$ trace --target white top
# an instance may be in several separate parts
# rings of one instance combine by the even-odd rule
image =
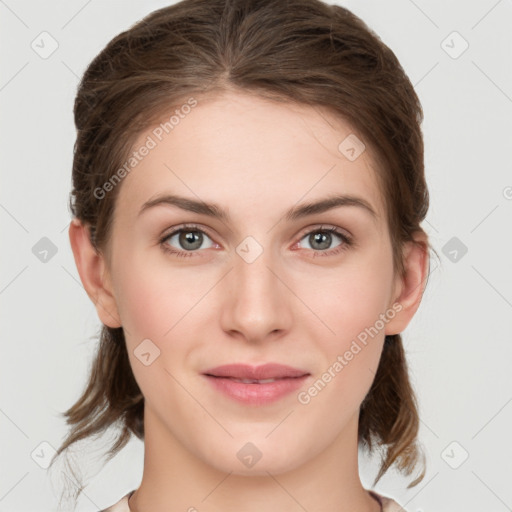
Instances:
[[[382,506],[382,512],[408,512],[400,506],[397,502],[390,498],[376,493],[375,491],[367,490]],[[132,490],[120,499],[119,501],[108,508],[98,512],[131,512],[128,505],[128,500],[135,491],[136,490]]]

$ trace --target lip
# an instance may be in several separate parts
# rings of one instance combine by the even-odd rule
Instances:
[[[255,366],[239,363],[235,363],[218,366],[204,371],[203,374],[219,377],[228,377],[242,379],[246,379],[261,380],[273,378],[279,379],[286,378],[295,378],[310,374],[307,371],[289,366],[276,363],[267,363],[259,366]]]
[[[262,405],[274,402],[293,392],[302,386],[310,374],[303,370],[275,363],[270,363],[256,367],[243,364],[232,364],[220,366],[206,370],[203,375],[214,389],[239,402],[249,405]],[[276,379],[272,382],[260,382],[249,383],[239,382],[235,379],[262,381],[269,379]]]

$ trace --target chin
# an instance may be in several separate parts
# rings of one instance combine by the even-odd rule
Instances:
[[[225,450],[212,459],[211,452],[209,456],[204,458],[206,462],[220,471],[242,476],[257,476],[268,477],[269,473],[275,475],[288,472],[303,464],[306,459],[307,454],[299,452],[297,447],[291,446],[285,447],[281,441],[278,445],[274,445],[270,439],[263,439],[260,441],[238,441],[231,440],[229,444],[224,445]]]

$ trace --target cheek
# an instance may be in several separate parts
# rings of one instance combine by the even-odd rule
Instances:
[[[159,410],[166,410],[171,406],[178,407],[172,400],[174,396],[179,396],[180,388],[171,376],[176,374],[172,360],[184,360],[187,356],[187,337],[183,335],[183,329],[187,330],[188,311],[191,309],[195,294],[181,292],[184,290],[194,290],[194,283],[185,282],[184,276],[177,272],[169,273],[157,262],[151,263],[148,259],[131,257],[124,260],[118,267],[118,295],[119,312],[124,330],[130,362],[135,378],[147,402],[153,404]],[[168,392],[162,393],[165,388]]]
[[[155,275],[147,270],[138,271],[134,271],[126,276],[120,289],[119,312],[123,326],[132,342],[136,342],[138,337],[159,339],[170,326],[164,327],[163,322],[167,315],[168,323],[172,321],[172,307],[168,294],[163,294],[164,284],[155,279]]]
[[[160,254],[150,258],[142,251],[138,254],[131,250],[131,256],[118,260],[116,280],[116,298],[122,323],[132,338],[132,342],[136,342],[136,338],[151,338],[158,345],[165,335],[185,313],[186,307],[189,301],[190,291],[194,289],[195,285],[185,278],[185,274],[178,271],[169,272],[169,266],[165,264],[165,259]]]
[[[305,300],[321,321],[311,319],[315,326],[313,336],[317,340],[318,348],[323,354],[323,368],[319,369],[319,380],[312,392],[324,395],[317,402],[318,406],[328,407],[331,402],[340,414],[343,409],[352,410],[357,409],[373,382],[380,358],[385,336],[385,322],[381,319],[386,310],[391,280],[391,266],[388,275],[387,270],[377,263],[378,255],[374,258],[362,260],[354,264],[341,267],[324,279],[314,287],[309,286],[310,293]],[[305,298],[306,287],[301,290]]]
[[[382,285],[382,276],[378,279],[374,279],[366,273],[358,274],[354,272],[349,278],[334,281],[316,305],[321,313],[324,326],[320,322],[316,330],[317,349],[323,354],[323,367],[319,369],[317,379],[311,388],[305,390],[304,401],[311,401],[319,416],[332,422],[334,428],[340,428],[359,407],[370,388],[375,377],[382,351],[385,335],[384,325],[380,316],[385,310],[386,287]]]
[[[203,300],[211,286],[211,280],[183,268],[171,268],[164,257],[147,258],[131,256],[118,265],[116,297],[118,297],[119,311],[134,372],[141,365],[135,358],[142,347],[137,349],[143,340],[151,340],[145,344],[159,356],[155,361],[155,367],[164,367],[175,372],[173,360],[186,360],[190,351],[194,348],[190,341],[203,326],[201,320],[207,301]]]
[[[345,343],[376,323],[380,314],[385,312],[387,305],[391,283],[391,276],[384,272],[380,268],[368,261],[340,268],[326,276],[319,281],[317,275],[315,280],[306,284],[308,285],[302,288],[302,297],[311,304],[311,308],[324,323],[325,338],[331,336],[331,340],[338,341],[338,348]]]

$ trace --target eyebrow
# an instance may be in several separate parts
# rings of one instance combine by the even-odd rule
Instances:
[[[333,195],[316,201],[302,204],[291,208],[284,215],[285,221],[294,221],[309,216],[326,212],[335,208],[344,207],[357,207],[371,215],[374,222],[378,221],[378,215],[370,203],[363,198],[352,195]],[[216,218],[224,222],[229,223],[231,219],[229,213],[217,204],[197,200],[181,196],[169,194],[164,194],[149,200],[143,204],[137,216],[139,216],[149,209],[157,206],[168,205],[175,206],[183,210],[192,212]]]

